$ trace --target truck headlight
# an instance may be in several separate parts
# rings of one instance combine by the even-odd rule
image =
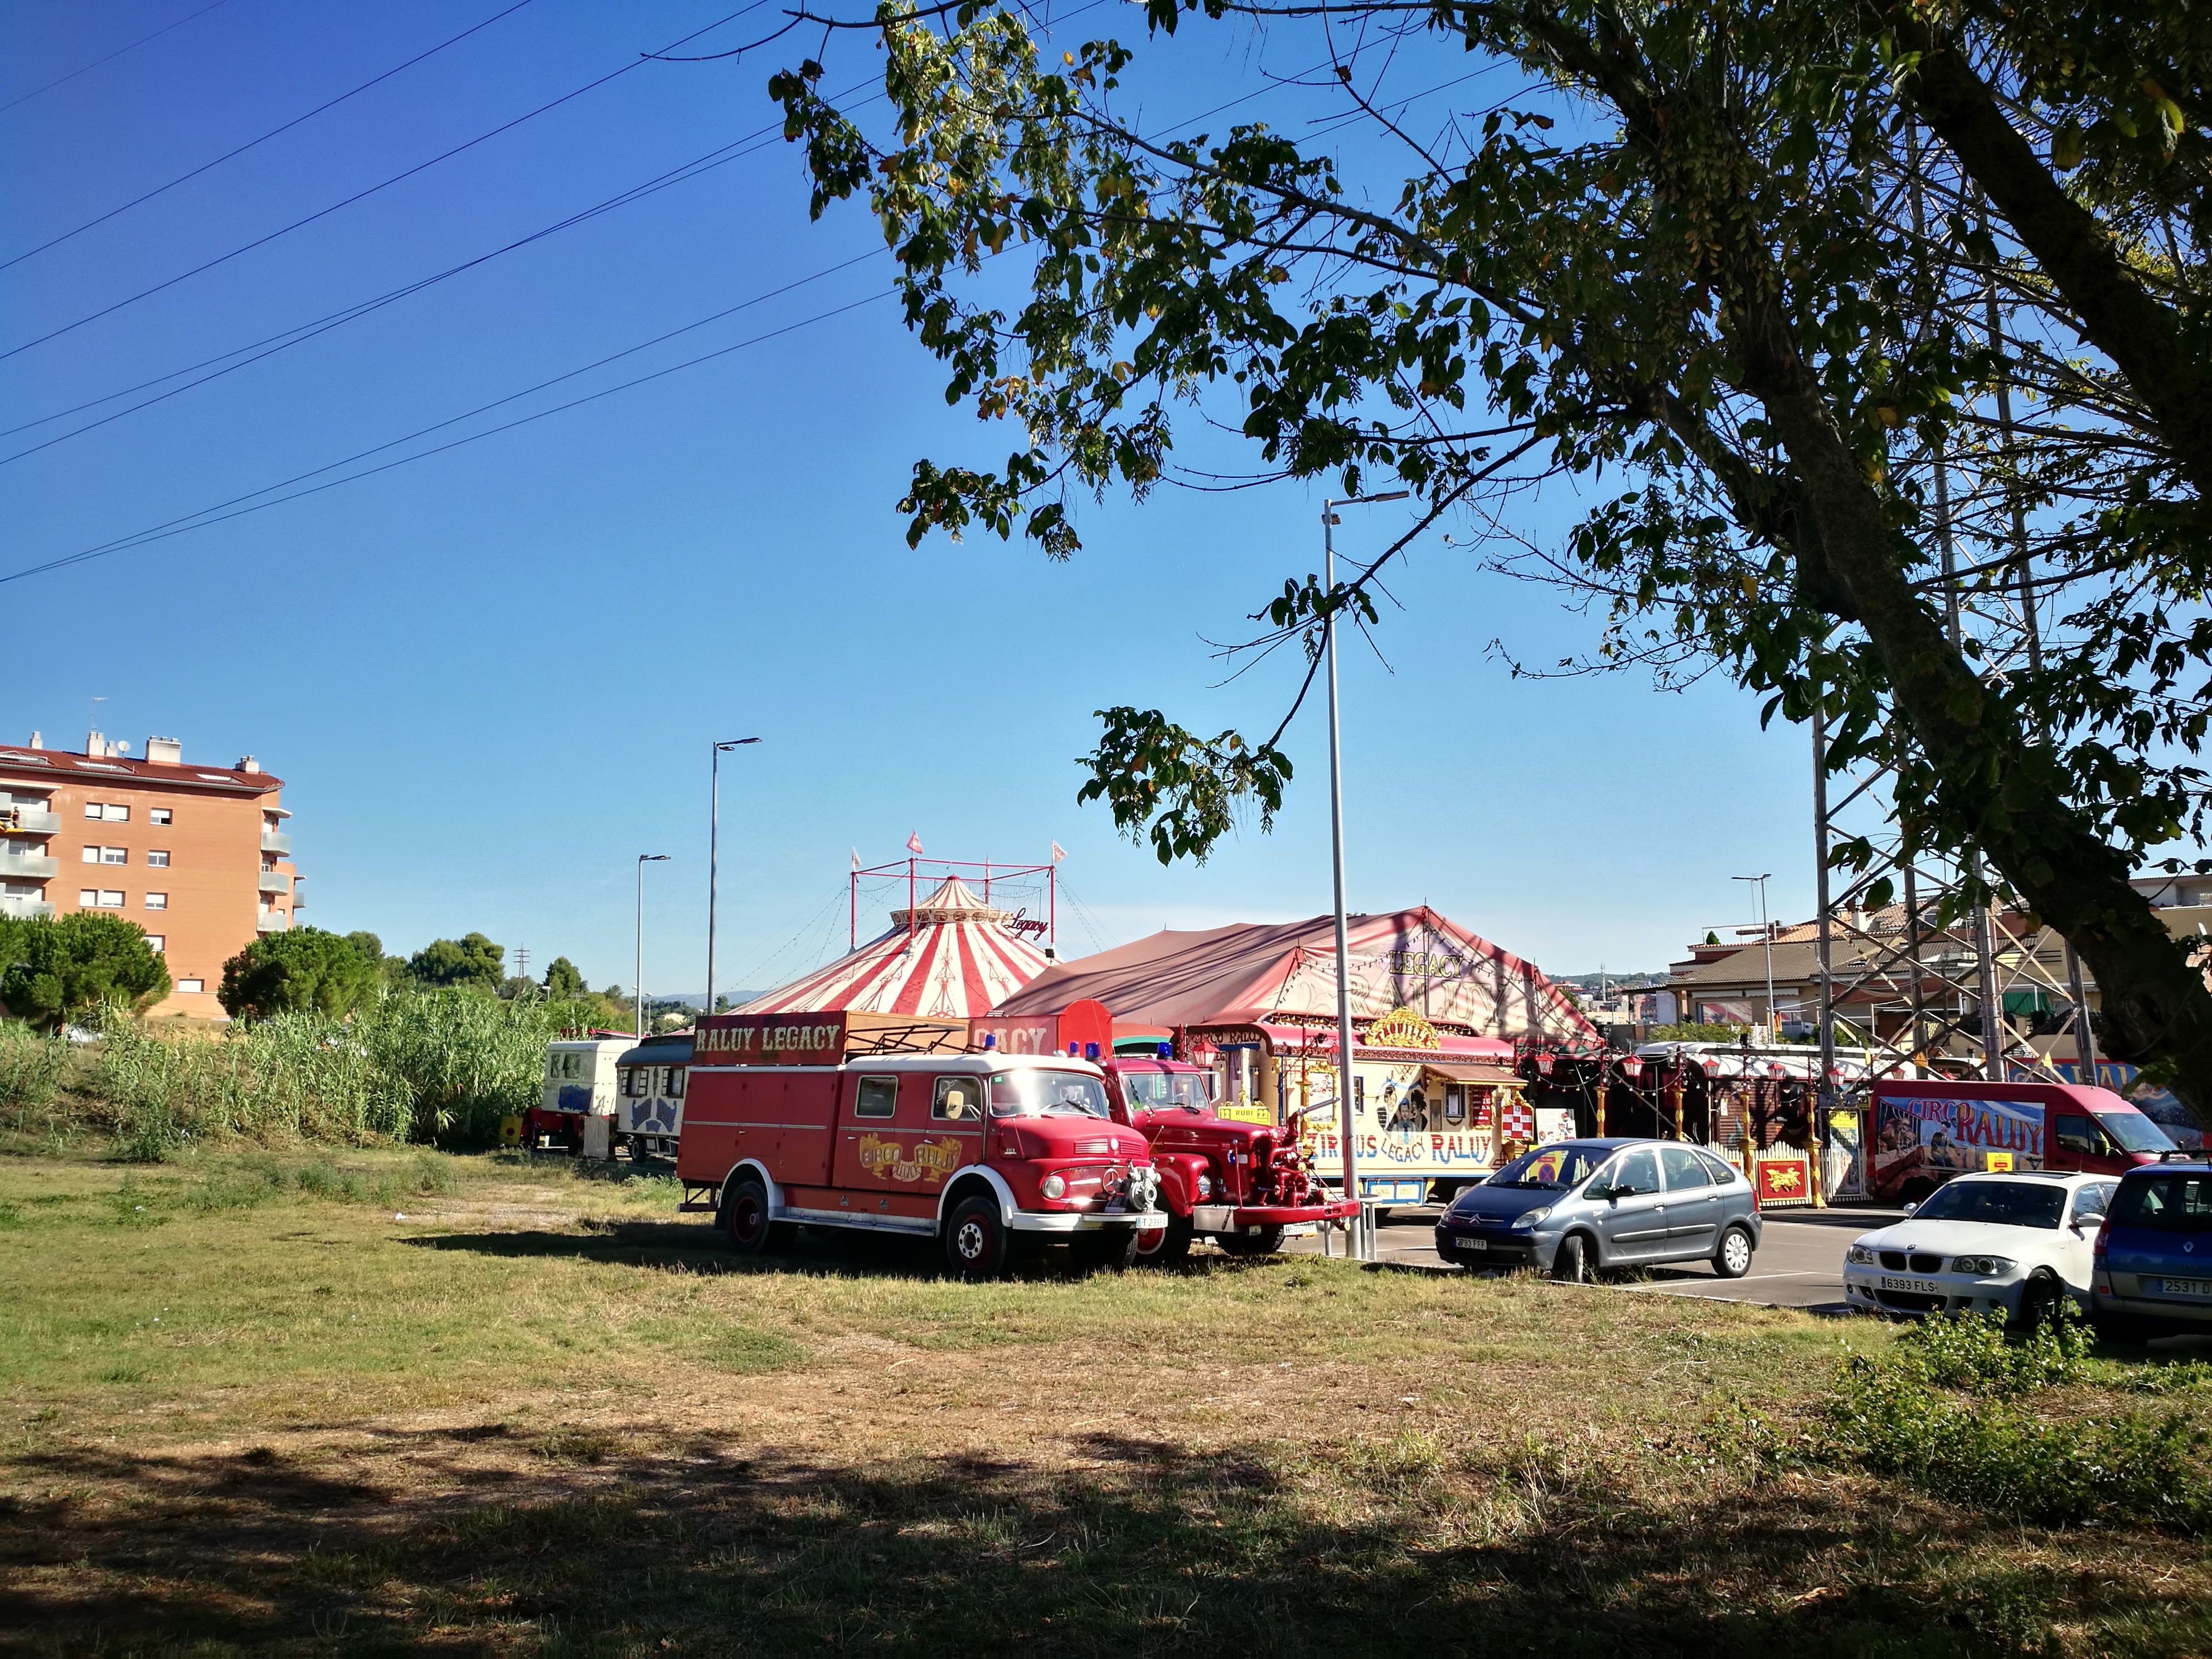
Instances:
[[[1214,1183],[1210,1175],[1200,1174],[1195,1177],[1194,1189],[1196,1195],[1200,1200],[1209,1199],[1213,1195]]]
[[[1041,1183],[1040,1190],[1043,1197],[1048,1200],[1059,1200],[1064,1196],[1067,1189],[1066,1181],[1060,1174],[1054,1173],[1045,1176]]]
[[[1980,1276],[1997,1276],[2010,1273],[2017,1265],[2013,1259],[1995,1255],[1960,1256],[1954,1261],[1954,1271]]]
[[[1552,1206],[1545,1206],[1524,1212],[1511,1223],[1511,1231],[1533,1230],[1543,1222],[1552,1212]]]
[[[1876,1254],[1871,1248],[1855,1243],[1849,1248],[1847,1254],[1847,1262],[1855,1265],[1871,1266],[1876,1263]]]

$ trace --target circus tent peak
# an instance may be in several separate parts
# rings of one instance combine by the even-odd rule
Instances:
[[[839,959],[745,1005],[739,1012],[750,1013],[810,1012],[848,1010],[934,1018],[966,1018],[985,1013],[1052,964],[1042,948],[1009,926],[1013,914],[988,904],[957,877],[949,877],[927,896],[892,913],[892,927]]]

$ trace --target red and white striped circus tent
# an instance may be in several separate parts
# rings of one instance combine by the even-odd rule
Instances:
[[[847,1010],[935,1018],[964,1018],[984,1014],[1052,964],[1041,948],[1009,927],[1014,915],[987,904],[957,878],[949,878],[912,908],[893,911],[891,930],[803,978],[748,1002],[738,1012],[747,1013],[809,1012]]]

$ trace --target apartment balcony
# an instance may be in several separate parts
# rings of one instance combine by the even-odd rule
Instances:
[[[43,854],[15,854],[0,853],[0,879],[44,880],[52,878],[58,873],[59,866],[57,859]]]
[[[0,806],[0,831],[26,835],[58,834],[62,825],[59,817],[50,811],[19,806]]]
[[[0,895],[0,916],[15,920],[28,920],[52,919],[54,915],[54,906],[47,901]]]
[[[264,908],[258,912],[257,921],[257,932],[264,933],[286,931],[289,925],[288,915],[283,910]]]
[[[287,856],[291,853],[292,843],[289,835],[264,830],[260,839],[260,849],[264,854],[279,856]]]
[[[290,892],[292,878],[282,872],[274,871],[262,871],[258,880],[258,891],[265,894],[284,895]]]

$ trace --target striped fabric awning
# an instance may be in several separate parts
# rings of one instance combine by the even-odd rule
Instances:
[[[949,878],[911,909],[895,910],[890,930],[820,969],[748,1003],[737,1012],[750,1013],[811,1012],[845,1010],[940,1018],[964,1018],[982,1015],[1051,964],[1041,948],[1007,927],[1012,914],[988,906],[957,878]]]

